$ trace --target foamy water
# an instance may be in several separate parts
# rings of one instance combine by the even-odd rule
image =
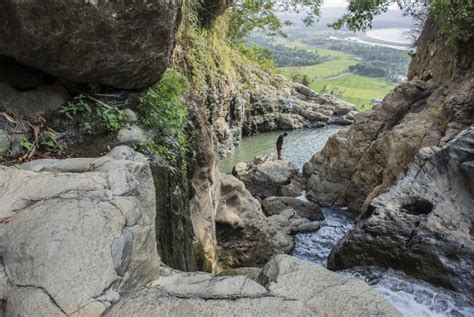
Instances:
[[[389,301],[406,317],[470,316],[474,316],[474,308],[467,297],[432,285],[423,281],[412,278],[401,272],[390,269],[386,269],[371,267],[360,267],[339,272],[357,278],[366,282],[383,295]],[[354,215],[343,209],[329,208],[323,208],[326,218],[318,232],[297,234],[295,238],[295,248],[292,255],[318,265],[327,266],[327,259],[333,247],[353,227]],[[299,197],[304,200],[304,197]]]

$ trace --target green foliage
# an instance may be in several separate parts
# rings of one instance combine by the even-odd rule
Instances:
[[[186,129],[188,122],[188,113],[187,106],[179,100],[189,89],[189,84],[185,78],[175,70],[171,70],[166,72],[160,82],[146,92],[140,99],[141,104],[140,106],[141,118],[143,118],[143,123],[148,127],[155,130],[161,136],[160,140],[156,141],[149,139],[136,145],[139,150],[146,153],[165,160],[170,165],[185,164],[184,159],[189,144]]]
[[[81,95],[76,97],[71,101],[69,102],[58,111],[70,120],[74,120],[76,116],[82,113],[91,113],[92,111],[91,107],[90,106],[87,102],[84,96]]]
[[[0,139],[0,154],[5,152],[9,149],[9,145],[6,140]]]
[[[354,31],[364,30],[372,27],[372,22],[375,16],[387,11],[390,5],[396,2],[406,15],[410,15],[418,19],[425,19],[430,12],[440,26],[442,31],[447,38],[454,43],[465,43],[473,40],[474,34],[474,2],[467,0],[454,0],[450,1],[442,0],[426,0],[422,1],[410,0],[401,1],[387,0],[351,0],[347,9],[348,12],[330,26],[336,29],[340,29],[346,27]]]
[[[431,0],[431,8],[435,19],[440,25],[443,32],[451,42],[466,43],[472,41],[474,38],[474,2],[466,0],[454,1]]]
[[[383,67],[378,67],[374,65],[371,63],[359,63],[359,64],[351,66],[347,69],[351,72],[362,76],[373,77],[385,77],[386,73]]]
[[[396,1],[389,0],[360,0],[356,1],[352,0],[349,3],[346,14],[345,14],[339,19],[330,25],[332,27],[335,29],[340,29],[345,26],[354,31],[359,31],[367,29],[372,27],[372,22],[375,16],[376,16],[387,11],[390,5]]]
[[[74,98],[58,111],[69,120],[73,121],[81,118],[81,120],[84,124],[83,129],[86,134],[94,134],[95,131],[105,130],[110,133],[116,132],[122,128],[123,128],[129,125],[126,113],[122,110],[102,104],[97,104],[93,107],[89,101],[83,96],[81,95]]]
[[[291,10],[298,13],[303,10],[306,14],[303,21],[308,25],[312,24],[320,13],[320,8],[322,0],[264,0],[257,1],[253,0],[237,0],[232,6],[229,11],[229,22],[227,32],[228,39],[232,42],[242,42],[252,30],[258,30],[263,32],[268,35],[283,35],[282,26],[291,24],[291,21],[281,21],[276,14],[277,11],[286,12]]]
[[[135,149],[140,152],[148,155],[152,157],[155,163],[165,166],[171,170],[174,173],[178,171],[177,166],[186,167],[186,161],[184,156],[185,152],[185,148],[178,148],[171,146],[167,143],[163,144],[158,143],[162,141],[156,141],[152,138],[148,138],[143,141],[136,142],[134,145]]]
[[[57,143],[56,138],[57,140],[56,134],[52,131],[46,131],[42,136],[42,137],[41,145],[43,145],[51,149],[55,148],[57,147]]]
[[[306,66],[319,64],[323,62],[328,60],[328,58],[320,55],[317,51],[312,51],[307,49],[295,47],[291,47],[281,44],[273,44],[274,41],[270,41],[265,38],[257,37],[250,38],[251,44],[249,44],[250,48],[254,44],[258,45],[267,50],[270,57],[274,60],[278,67]]]
[[[346,71],[349,68],[361,62],[372,68],[382,69],[384,74],[379,73],[377,77],[383,77],[387,82],[394,83],[398,83],[406,75],[410,57],[406,51],[380,46],[371,46],[344,41],[327,40],[327,35],[320,36],[315,35],[310,38],[301,38],[305,42],[293,41],[286,39],[277,39],[278,42],[285,46],[304,49],[311,52],[315,52],[320,56],[326,60],[324,62],[311,65],[314,70],[312,77],[317,78],[325,78],[332,77]],[[288,78],[293,78],[297,73],[297,67],[286,67],[279,70]],[[370,77],[374,77],[375,72],[371,72]]]
[[[112,132],[116,132],[128,125],[128,118],[125,112],[121,110],[114,108],[109,108],[99,105],[97,108],[97,114],[102,120],[105,124],[108,131]]]
[[[251,62],[260,66],[264,69],[271,70],[276,70],[276,65],[273,59],[271,51],[265,48],[258,46],[252,46],[246,45],[242,43],[235,44],[237,50]]]
[[[20,140],[20,147],[28,151],[31,151],[33,149],[34,145],[26,136],[23,136]]]

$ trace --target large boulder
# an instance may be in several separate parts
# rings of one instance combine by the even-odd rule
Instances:
[[[215,219],[217,240],[219,247],[219,260],[223,268],[249,266],[261,266],[269,260],[273,253],[273,248],[270,235],[269,236],[267,221],[259,203],[246,189],[244,184],[232,175],[221,175],[221,195]]]
[[[253,196],[262,198],[263,199],[270,196],[281,196],[282,186],[290,184],[292,180],[299,172],[297,168],[293,165],[291,161],[283,160],[274,160],[267,156],[260,156],[249,162],[243,163],[245,162],[238,163],[234,168],[232,174],[242,181]]]
[[[289,256],[278,256],[267,264],[258,279],[259,283],[247,277],[241,276],[214,276],[203,273],[189,273],[173,272],[168,276],[160,278],[160,286],[138,290],[130,293],[106,312],[105,316],[152,316],[156,315],[173,316],[326,316],[401,316],[399,312],[380,295],[363,282],[331,272],[321,267],[310,264]]]
[[[442,148],[425,148],[420,151],[416,159],[400,177],[391,189],[374,200],[368,210],[365,220],[358,223],[355,227],[333,250],[328,262],[329,268],[340,269],[362,265],[371,265],[396,268],[435,284],[469,294],[474,293],[474,245],[472,235],[472,226],[474,219],[474,128],[470,128]]]
[[[11,57],[21,63],[42,71],[53,76],[79,83],[96,83],[126,89],[140,89],[156,83],[169,65],[169,59],[174,47],[175,35],[181,16],[181,0],[156,0],[127,2],[115,1],[80,0],[75,1],[61,0],[42,1],[38,0],[26,1],[13,0],[0,2],[0,55]]]
[[[290,209],[294,210],[298,216],[314,221],[315,220],[324,220],[324,215],[321,210],[321,209],[317,204],[292,197],[279,197],[273,196],[265,199],[262,204],[265,212],[268,215],[272,215],[279,214],[283,211]]]
[[[8,222],[0,224],[0,302],[6,299],[6,316],[25,315],[51,316],[70,315],[99,316],[106,308],[119,299],[121,292],[142,286],[159,276],[159,258],[156,250],[155,231],[155,199],[153,181],[146,158],[126,147],[117,147],[107,156],[95,159],[84,158],[60,160],[40,160],[21,165],[17,168],[0,167],[0,218],[10,217]],[[2,283],[5,277],[8,281],[7,290]]]
[[[252,196],[243,183],[234,176],[223,174],[221,178],[220,198],[215,218],[216,234],[218,249],[219,267],[223,269],[247,266],[263,266],[273,255],[292,252],[294,245],[292,234],[297,232],[300,225],[310,222],[306,219],[300,217],[293,211],[279,214],[271,217],[266,217],[258,200]]]

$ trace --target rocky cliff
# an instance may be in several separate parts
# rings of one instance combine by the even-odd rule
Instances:
[[[309,180],[308,191],[313,200],[326,205],[346,205],[358,211],[365,209],[375,197],[391,186],[395,180],[413,159],[419,149],[428,146],[442,146],[456,135],[473,124],[474,120],[473,69],[473,59],[472,54],[467,53],[473,43],[463,44],[461,48],[448,46],[444,40],[438,36],[435,23],[429,20],[420,38],[416,54],[410,66],[410,81],[399,86],[385,98],[380,106],[356,116],[354,125],[331,138],[321,152],[315,155],[305,167],[305,175]]]
[[[474,264],[474,249],[471,232],[474,219],[474,128],[471,127],[461,133],[443,147],[428,147],[421,149],[406,171],[401,174],[394,185],[387,191],[374,199],[369,208],[366,220],[361,221],[333,250],[329,262],[329,267],[338,269],[361,265],[375,265],[388,267],[392,266],[436,284],[468,294],[474,291],[474,278],[472,271]]]
[[[399,86],[385,98],[380,106],[355,116],[353,125],[331,138],[321,152],[316,154],[304,167],[304,173],[308,180],[307,187],[309,198],[324,205],[344,205],[360,212],[360,219],[354,230],[347,235],[332,252],[330,266],[336,269],[360,265],[375,265],[400,269],[430,282],[454,289],[472,292],[472,246],[473,194],[470,179],[472,160],[472,128],[474,121],[474,56],[469,53],[473,46],[472,42],[455,44],[446,40],[440,32],[434,20],[429,18],[419,40],[417,50],[410,66],[410,81]]]
[[[329,95],[318,94],[304,86],[292,83],[283,78],[261,68],[251,62],[227,44],[219,29],[224,21],[218,19],[213,21],[214,27],[204,29],[190,22],[186,13],[178,35],[172,63],[173,67],[192,80],[192,94],[186,101],[190,110],[193,157],[191,161],[189,182],[181,185],[189,189],[190,201],[188,207],[166,215],[176,218],[189,213],[191,221],[185,224],[191,226],[198,248],[203,251],[200,267],[207,270],[217,271],[230,266],[247,265],[261,265],[275,252],[279,253],[283,249],[290,251],[288,239],[280,239],[281,246],[264,251],[263,245],[274,246],[275,241],[271,233],[275,224],[265,225],[260,230],[256,223],[265,218],[258,203],[249,203],[250,199],[239,183],[221,176],[217,166],[218,159],[226,155],[239,143],[242,136],[272,130],[320,126],[330,123],[350,124],[356,111],[355,107]],[[222,215],[223,210],[231,210],[240,221],[231,221]],[[257,222],[250,224],[248,214],[242,208],[255,210]],[[238,244],[238,239],[242,239],[242,245],[236,248],[230,247],[226,248],[221,245]],[[233,201],[223,202],[230,192],[235,194]],[[254,256],[243,256],[245,250]],[[176,240],[171,235],[169,241]]]

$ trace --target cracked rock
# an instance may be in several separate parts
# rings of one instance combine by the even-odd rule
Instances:
[[[172,272],[169,276],[160,279],[160,286],[137,290],[126,295],[106,312],[105,316],[205,316],[327,316],[331,317],[342,316],[401,316],[401,314],[379,294],[363,282],[337,274],[321,267],[312,265],[290,256],[277,256],[266,265],[258,279],[262,285],[245,276],[216,276],[206,273],[186,273]]]
[[[49,305],[31,303],[27,298],[39,298],[38,302],[46,302],[43,295],[20,286],[31,286],[45,291],[60,310],[67,314],[98,316],[107,308],[107,304],[94,300],[106,291],[112,294],[144,285],[158,276],[159,260],[156,248],[154,220],[156,211],[153,181],[149,167],[145,159],[128,148],[119,146],[110,155],[94,159],[39,160],[23,165],[18,168],[0,167],[0,216],[14,216],[9,223],[0,224],[0,254],[9,280],[15,290],[7,293],[7,310],[16,312],[20,304],[25,307],[37,307],[36,315],[54,316]],[[32,292],[35,297],[23,295],[25,291]],[[2,277],[0,272],[0,293],[2,288]],[[26,316],[33,314],[20,313]]]

